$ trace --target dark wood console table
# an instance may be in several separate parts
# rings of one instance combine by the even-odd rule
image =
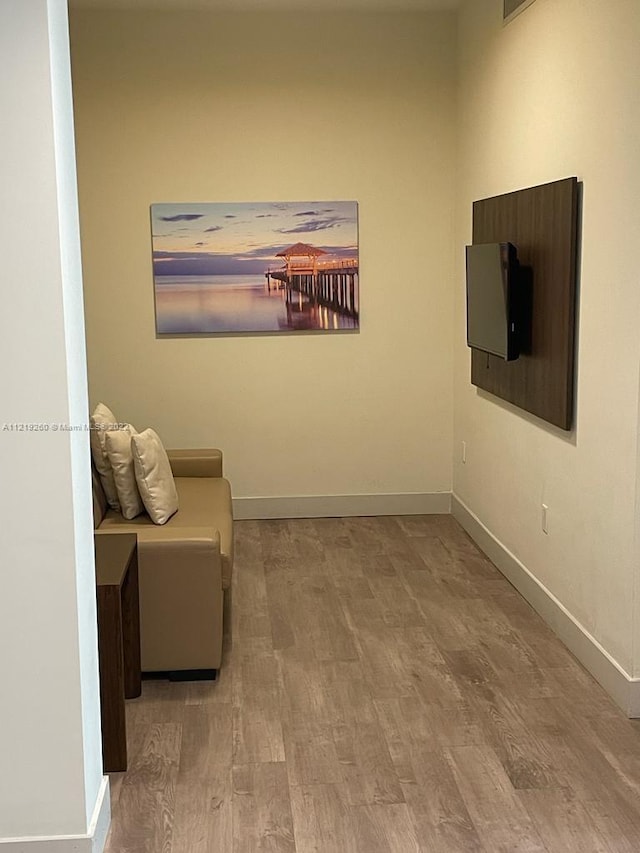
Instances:
[[[103,760],[105,772],[118,772],[127,770],[127,754],[125,708],[125,698],[135,698],[141,695],[141,678],[137,538],[136,534],[95,534],[98,634]]]

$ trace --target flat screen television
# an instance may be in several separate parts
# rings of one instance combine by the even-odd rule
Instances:
[[[510,361],[518,358],[521,349],[522,301],[518,260],[515,246],[507,241],[499,243],[475,244],[466,247],[467,338],[468,346]]]

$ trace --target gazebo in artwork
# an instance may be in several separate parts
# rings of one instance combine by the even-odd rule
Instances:
[[[318,258],[323,255],[327,254],[324,250],[304,243],[299,242],[277,253],[276,257],[283,257],[286,263],[286,273],[288,278],[293,275],[302,275],[307,274],[316,275]]]
[[[281,282],[279,286],[287,288],[287,299],[291,290],[305,295],[313,302],[330,308],[336,312],[357,318],[359,312],[358,299],[358,256],[350,258],[332,258],[330,253],[322,249],[303,243],[297,243],[275,254],[277,258],[283,258],[287,265],[277,270],[268,269],[265,274],[269,291],[271,291],[271,279]],[[321,256],[328,256],[320,262]]]

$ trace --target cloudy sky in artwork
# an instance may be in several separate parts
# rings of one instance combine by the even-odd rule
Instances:
[[[256,275],[282,266],[282,259],[276,257],[279,252],[298,242],[312,245],[335,257],[358,257],[357,203],[352,201],[325,202],[190,203],[164,203],[151,205],[152,240],[154,276]]]

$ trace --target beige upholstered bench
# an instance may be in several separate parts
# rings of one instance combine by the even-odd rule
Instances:
[[[96,536],[132,532],[137,533],[140,597],[141,664],[143,673],[165,675],[175,679],[214,678],[221,665],[224,621],[230,619],[231,584],[233,563],[233,516],[230,484],[222,475],[222,453],[218,450],[168,450],[168,454],[179,498],[179,509],[164,525],[155,525],[145,511],[130,521],[108,506],[98,475],[93,475],[94,521]]]

